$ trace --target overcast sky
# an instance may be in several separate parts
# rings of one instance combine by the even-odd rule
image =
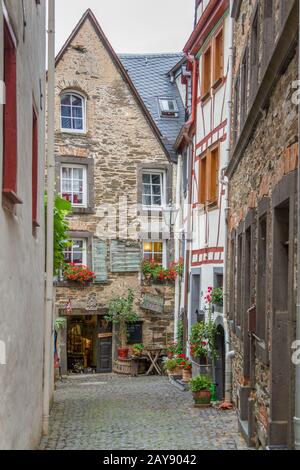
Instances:
[[[193,29],[195,0],[57,0],[56,5],[56,47],[57,53],[87,8],[91,8],[116,52],[138,53],[161,52],[176,52],[181,51]]]

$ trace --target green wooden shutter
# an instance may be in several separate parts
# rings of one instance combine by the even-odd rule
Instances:
[[[129,242],[124,242],[115,240],[111,242],[111,272],[140,272],[141,252],[139,243]]]
[[[102,240],[97,239],[93,239],[93,270],[95,274],[96,277],[94,282],[98,283],[105,282],[107,279],[107,272],[106,261],[107,251],[106,242]]]

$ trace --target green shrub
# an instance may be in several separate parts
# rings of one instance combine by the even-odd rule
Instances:
[[[192,392],[197,392],[203,390],[210,390],[212,385],[212,381],[209,376],[199,375],[194,377],[189,381],[189,387]]]

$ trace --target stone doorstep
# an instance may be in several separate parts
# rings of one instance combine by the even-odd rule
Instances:
[[[188,390],[187,384],[180,379],[170,375],[169,378],[170,383],[178,389],[183,392],[189,391]]]

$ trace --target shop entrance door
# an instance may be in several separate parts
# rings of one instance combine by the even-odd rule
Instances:
[[[97,347],[98,345],[97,352],[97,373],[108,373],[112,372],[112,324],[106,321],[103,317],[98,317],[98,334]]]

